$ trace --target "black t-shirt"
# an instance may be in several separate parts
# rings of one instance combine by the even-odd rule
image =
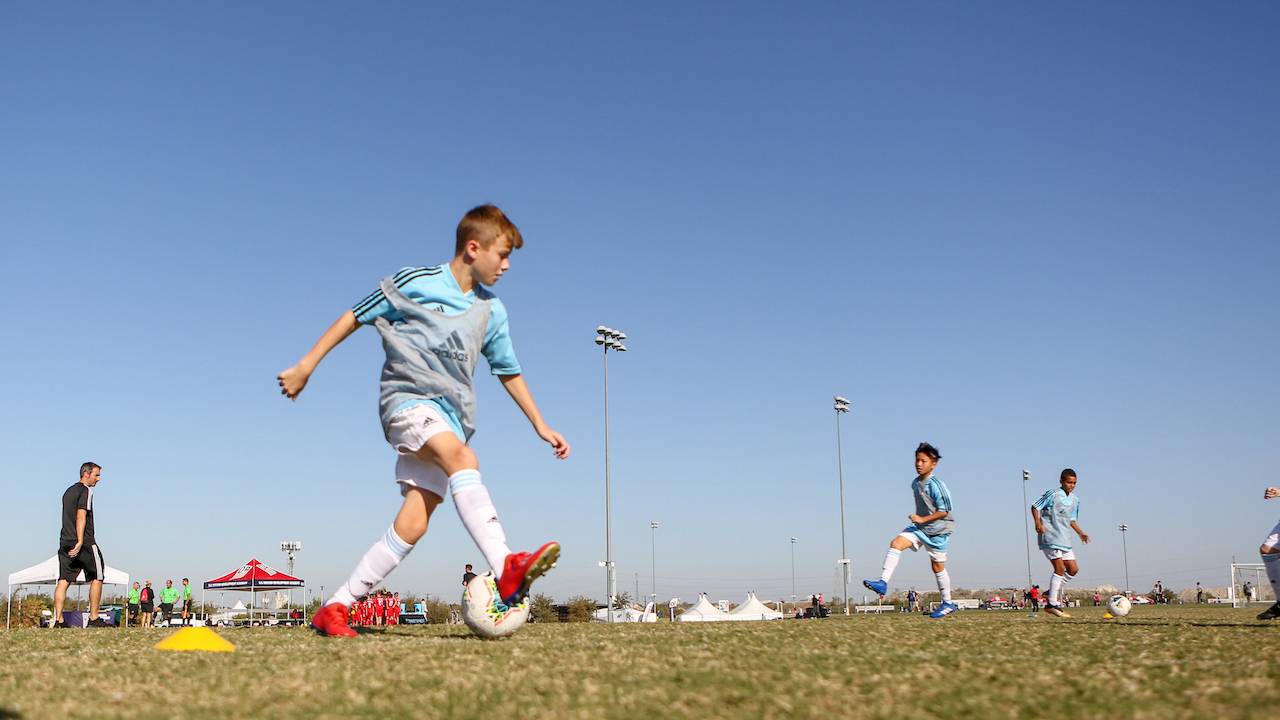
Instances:
[[[83,546],[86,547],[95,543],[94,536],[94,521],[91,489],[80,482],[76,482],[65,491],[62,497],[62,527],[60,537],[60,547],[68,549],[77,543],[76,524],[77,511],[82,509],[86,511],[86,520],[83,536]]]
[[[472,579],[476,577],[476,574],[473,572],[466,572],[463,576],[463,582],[464,586],[468,584]]]

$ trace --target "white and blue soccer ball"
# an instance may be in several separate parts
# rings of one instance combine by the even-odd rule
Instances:
[[[1108,611],[1115,617],[1123,617],[1128,615],[1131,611],[1132,607],[1132,603],[1129,598],[1121,594],[1115,594],[1110,597],[1107,604]]]
[[[512,606],[505,604],[500,597],[493,574],[489,571],[476,576],[465,586],[462,601],[462,614],[465,623],[475,634],[484,639],[497,639],[510,636],[520,629],[528,619],[529,604],[527,598],[522,603]]]

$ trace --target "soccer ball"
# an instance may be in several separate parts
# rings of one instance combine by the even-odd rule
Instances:
[[[494,576],[490,571],[475,576],[465,587],[462,599],[462,613],[465,623],[476,635],[486,639],[498,639],[512,635],[527,622],[529,608],[527,599],[514,607],[504,603],[499,594]]]
[[[1132,608],[1132,603],[1126,596],[1119,594],[1115,594],[1108,600],[1107,607],[1108,611],[1115,617],[1123,617],[1129,614]]]

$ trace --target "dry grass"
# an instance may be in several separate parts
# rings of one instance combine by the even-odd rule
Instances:
[[[1280,671],[1271,660],[1280,652],[1280,625],[1253,621],[1255,611],[1209,607],[1139,608],[1123,622],[1101,620],[1101,610],[1081,609],[1072,620],[1028,619],[1023,613],[968,611],[942,621],[904,615],[761,623],[628,625],[532,624],[508,641],[483,643],[458,626],[400,627],[346,641],[322,639],[306,631],[267,629],[224,630],[221,634],[239,646],[235,654],[164,653],[150,649],[168,630],[19,630],[0,635],[0,717],[257,717],[307,717],[705,718],[972,717],[992,718],[1201,717],[1266,717],[1280,704]]]

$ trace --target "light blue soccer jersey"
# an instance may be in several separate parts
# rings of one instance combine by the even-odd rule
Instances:
[[[499,299],[483,286],[477,286],[474,291],[463,293],[448,263],[432,267],[404,268],[391,278],[400,292],[414,302],[447,315],[462,315],[479,299],[488,300],[491,309],[481,350],[493,375],[504,376],[521,374],[522,370],[515,354],[509,331],[507,311]],[[351,309],[360,324],[372,324],[380,317],[394,323],[403,320],[403,314],[398,312],[379,288]],[[446,398],[408,400],[393,410],[398,412],[418,404],[431,403],[437,406],[459,436],[465,438],[459,413]]]
[[[916,514],[924,516],[939,511],[948,511],[948,516],[923,525],[914,525],[907,527],[903,531],[914,534],[925,544],[937,550],[946,551],[949,545],[949,540],[955,524],[952,501],[949,490],[939,477],[931,476],[922,482],[918,478],[912,479],[912,489],[916,507]]]
[[[1079,510],[1079,497],[1073,494],[1069,495],[1059,487],[1046,492],[1032,505],[1039,513],[1046,532],[1038,536],[1038,547],[1042,550],[1054,549],[1065,551],[1072,549],[1072,523],[1078,520]]]

